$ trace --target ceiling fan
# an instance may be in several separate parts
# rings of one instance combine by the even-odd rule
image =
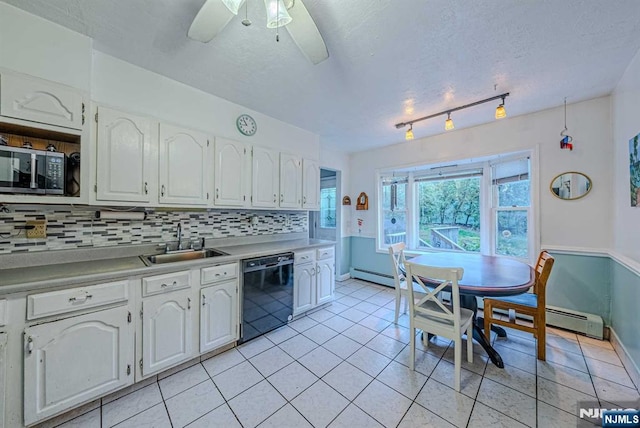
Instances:
[[[323,39],[313,19],[301,0],[265,0],[268,15],[273,12],[274,19],[268,19],[268,28],[286,27],[295,43],[305,55],[313,64],[317,64],[327,59],[329,55]],[[245,0],[206,0],[204,4],[195,17],[188,31],[189,38],[205,43],[211,41],[219,32],[223,30],[237,13]],[[241,22],[245,25],[250,25],[250,21],[246,19]]]

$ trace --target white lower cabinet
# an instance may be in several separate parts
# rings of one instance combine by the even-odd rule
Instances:
[[[175,291],[143,299],[142,306],[142,357],[139,363],[142,369],[142,375],[146,376],[162,370],[193,357],[193,347],[192,334],[194,322],[194,311],[192,310],[191,289]]]
[[[134,357],[133,332],[130,313],[127,306],[122,306],[25,328],[24,335],[24,424],[28,425],[132,383],[134,378],[132,368]]]
[[[334,295],[335,279],[335,263],[333,258],[329,259],[319,260],[316,265],[316,292],[317,304],[320,305],[332,301]]]
[[[223,282],[217,285],[208,287],[201,289],[200,294],[201,303],[200,310],[200,352],[202,353],[210,351],[238,340],[239,319],[238,318],[238,291],[237,280],[232,280]]]
[[[315,285],[316,279],[314,262],[310,262],[294,266],[294,315],[304,312],[315,306]]]
[[[335,259],[333,246],[313,251],[308,250],[296,253],[295,258],[297,264],[294,265],[294,315],[302,313],[333,300],[335,284]]]

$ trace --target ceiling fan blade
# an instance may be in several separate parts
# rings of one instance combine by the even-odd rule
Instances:
[[[230,21],[235,15],[227,8],[221,0],[207,0],[197,14],[194,19],[189,29],[187,34],[189,38],[205,43],[211,41],[219,32],[223,30]]]
[[[313,64],[317,64],[327,59],[329,56],[325,43],[313,19],[301,0],[295,0],[294,4],[288,11],[293,20],[285,27],[288,30],[294,41],[305,55]]]

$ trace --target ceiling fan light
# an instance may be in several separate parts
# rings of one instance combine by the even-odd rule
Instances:
[[[285,26],[291,22],[292,18],[289,14],[282,0],[264,0],[265,5],[267,14],[267,28],[275,28]]]
[[[501,119],[506,117],[507,116],[506,111],[504,107],[504,104],[500,104],[496,109],[495,115],[495,119]]]
[[[410,126],[410,128],[406,131],[405,136],[405,140],[409,141],[414,139],[414,135],[412,130],[412,126]]]
[[[222,3],[235,15],[237,15],[240,7],[242,4],[244,0],[222,0]]]
[[[450,117],[450,113],[448,116],[448,117],[445,122],[445,130],[447,131],[455,129],[453,121]]]

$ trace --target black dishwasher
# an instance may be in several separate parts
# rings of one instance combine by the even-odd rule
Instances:
[[[277,328],[285,324],[292,319],[293,309],[293,271],[294,253],[284,253],[264,257],[242,260],[243,273],[242,304],[242,321],[239,344],[245,342]]]

